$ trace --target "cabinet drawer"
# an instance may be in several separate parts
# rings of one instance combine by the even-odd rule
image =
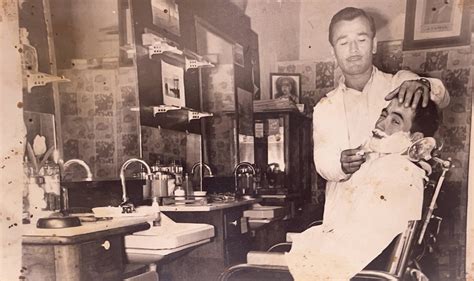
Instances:
[[[122,251],[124,247],[122,238],[117,236],[109,237],[93,241],[84,243],[80,245],[81,259],[81,280],[121,280],[123,271],[123,253]]]
[[[247,231],[247,225],[243,225],[243,220],[245,224],[247,219],[243,218],[243,210],[239,208],[240,209],[235,209],[226,211],[224,214],[224,239],[226,239],[239,236]]]

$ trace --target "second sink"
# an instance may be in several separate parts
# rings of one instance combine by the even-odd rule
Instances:
[[[145,249],[149,250],[172,249],[203,240],[211,238],[214,236],[214,229],[213,225],[192,223],[176,223],[162,213],[161,216],[161,226],[155,226],[145,231],[137,232],[132,235],[125,236],[125,244],[126,248]]]

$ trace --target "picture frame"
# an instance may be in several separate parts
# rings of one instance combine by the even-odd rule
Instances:
[[[234,43],[233,48],[233,54],[234,64],[238,65],[239,66],[244,67],[245,60],[244,59],[244,50],[243,46],[237,43]]]
[[[184,71],[183,67],[176,66],[168,63],[162,60],[161,63],[162,83],[163,105],[169,105],[180,106],[185,107],[185,99],[184,76]]]
[[[152,18],[153,24],[177,36],[180,36],[179,11],[178,6],[175,0],[150,0],[151,4]]]
[[[254,163],[254,128],[253,105],[253,93],[241,88],[237,87],[237,106],[238,130],[239,158],[239,162],[245,161],[246,162]]]
[[[436,0],[407,0],[405,27],[405,34],[403,44],[403,50],[415,50],[431,48],[447,47],[469,45],[471,36],[469,20],[470,17],[469,10],[466,4],[469,1],[459,0],[442,1]]]
[[[301,88],[301,74],[291,73],[270,73],[271,93],[270,99],[282,99],[287,98],[297,104],[300,102]],[[288,87],[289,84],[290,88],[288,93],[284,86]]]
[[[253,108],[253,95],[252,93],[241,88],[237,86],[237,106],[239,130],[239,134],[250,136],[254,136],[254,131]]]

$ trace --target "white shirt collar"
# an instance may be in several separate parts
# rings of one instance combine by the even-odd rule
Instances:
[[[337,85],[338,91],[340,91],[344,92],[349,89],[347,87],[345,84],[345,79],[344,75],[341,75],[338,82],[338,87]],[[363,92],[364,92],[368,85],[370,85],[373,81],[374,76],[379,72],[378,68],[374,66],[373,67],[372,72],[370,77],[368,81],[364,87]]]

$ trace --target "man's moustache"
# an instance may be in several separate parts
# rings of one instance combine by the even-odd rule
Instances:
[[[356,61],[362,59],[362,56],[358,55],[353,55],[355,56],[351,56],[346,59],[346,60],[351,61]]]

